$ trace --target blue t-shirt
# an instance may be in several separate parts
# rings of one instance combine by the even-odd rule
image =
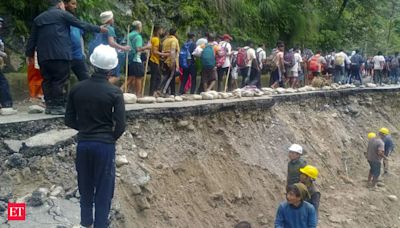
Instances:
[[[83,50],[82,52],[81,38],[84,33],[82,29],[72,26],[70,26],[70,35],[71,41],[72,55],[72,59],[80,60],[84,59]]]
[[[317,219],[316,212],[314,206],[304,200],[301,205],[297,208],[296,208],[288,203],[287,202],[281,203],[277,211],[275,222],[275,228],[317,228]]]

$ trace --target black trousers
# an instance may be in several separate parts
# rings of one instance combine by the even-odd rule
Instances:
[[[163,78],[161,83],[160,86],[161,93],[166,94],[170,91],[170,95],[174,95],[175,97],[175,72],[173,72],[168,68],[170,67],[164,67],[163,70],[162,75],[163,73]]]
[[[150,84],[150,90],[149,95],[152,96],[153,96],[154,92],[159,88],[161,81],[161,74],[159,64],[157,64],[151,61],[149,61],[149,65],[151,73]]]
[[[87,66],[85,60],[79,60],[75,59],[71,61],[71,69],[78,79],[79,81],[83,81],[84,80],[89,79],[89,71]]]
[[[0,99],[1,107],[6,108],[12,107],[13,105],[9,84],[7,80],[1,70],[0,71]]]
[[[191,84],[190,93],[193,94],[195,93],[196,87],[196,82],[197,72],[196,65],[194,64],[190,64],[189,68],[185,69],[183,69],[183,80],[180,86],[180,88],[179,93],[182,94],[184,93],[184,88],[189,78],[189,74],[191,78]]]
[[[66,83],[69,78],[70,66],[70,61],[66,60],[48,60],[40,63],[40,70],[43,77],[42,87],[47,108],[48,107],[61,106],[65,106],[64,91],[64,87]]]

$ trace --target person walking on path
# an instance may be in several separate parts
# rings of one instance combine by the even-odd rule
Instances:
[[[38,61],[42,75],[44,79],[42,85],[46,106],[46,114],[60,115],[65,113],[65,107],[64,86],[69,77],[70,65],[72,58],[72,52],[70,34],[70,26],[74,26],[82,29],[86,31],[97,32],[107,32],[107,29],[94,25],[82,22],[71,14],[65,11],[65,6],[63,0],[50,0],[51,6],[47,11],[42,13],[34,19],[32,29],[31,35],[28,41],[25,54],[29,64],[33,64],[35,50],[37,51]]]
[[[190,88],[191,94],[194,94],[196,89],[196,84],[197,71],[196,66],[195,59],[192,53],[193,53],[196,48],[195,39],[195,34],[193,33],[188,33],[188,40],[186,41],[181,49],[181,53],[185,51],[185,53],[182,57],[180,53],[180,59],[184,58],[186,59],[181,61],[186,61],[184,65],[180,64],[180,66],[183,70],[183,79],[180,85],[179,94],[181,95],[185,93],[185,88],[190,76],[191,82],[191,86]]]
[[[151,39],[151,53],[149,61],[149,65],[151,73],[150,84],[150,88],[149,95],[152,96],[156,96],[159,94],[158,89],[160,85],[161,81],[161,79],[160,58],[168,56],[168,54],[166,53],[162,53],[160,49],[161,45],[161,41],[160,37],[162,36],[163,32],[163,28],[160,26],[155,26],[153,32],[153,36]]]
[[[320,198],[321,196],[320,192],[316,186],[315,182],[318,176],[319,172],[317,168],[315,167],[310,165],[306,165],[305,167],[300,169],[301,174],[300,175],[300,182],[304,184],[307,188],[310,197],[304,200],[308,202],[314,206],[317,216],[318,218],[318,211],[320,202]]]
[[[278,40],[276,49],[273,52],[273,61],[275,66],[271,73],[270,84],[271,88],[284,87],[284,79],[283,79],[285,71],[284,62],[284,54],[285,46],[283,42]]]
[[[367,186],[370,187],[375,187],[378,181],[380,175],[381,169],[381,161],[384,155],[384,143],[381,138],[377,137],[373,137],[374,135],[370,133],[368,138],[369,138],[368,144],[367,151],[365,155],[370,166],[370,168],[367,182],[368,182]]]
[[[349,84],[352,84],[352,79],[356,80],[360,82],[360,84],[362,84],[361,71],[361,67],[364,62],[364,60],[360,53],[361,52],[357,49],[355,52],[355,54],[350,58],[351,64],[351,74],[348,81]]]
[[[217,91],[219,92],[223,91],[224,80],[223,82],[224,74],[227,77],[231,77],[228,75],[228,71],[231,66],[232,47],[230,43],[233,39],[229,34],[224,34],[222,38],[222,41],[218,44],[219,49],[216,56],[217,64],[217,76],[218,74],[217,83]],[[230,81],[231,80],[228,79],[228,85]]]
[[[68,99],[65,117],[65,124],[69,127],[78,130],[78,142],[76,156],[76,167],[78,179],[78,185],[80,196],[81,220],[80,224],[85,227],[105,228],[108,227],[108,217],[114,192],[115,178],[115,143],[125,130],[126,125],[125,120],[125,108],[122,91],[107,81],[107,75],[118,63],[117,53],[114,48],[107,45],[100,45],[94,49],[90,57],[90,61],[94,68],[94,73],[91,78],[78,83],[71,90]],[[93,203],[95,210],[93,219]]]
[[[382,85],[383,70],[384,70],[385,63],[385,59],[381,51],[379,51],[376,56],[374,56],[372,60],[373,64],[374,67],[372,68],[374,69],[373,78],[374,83],[377,84]]]
[[[303,152],[303,148],[300,145],[296,144],[292,144],[289,148],[289,153],[288,155],[290,160],[288,164],[287,182],[287,186],[293,185],[294,184],[300,182],[300,169],[306,166],[307,165],[306,161],[301,158]]]
[[[142,30],[142,23],[139,21],[134,21],[132,24],[133,30],[128,36],[128,42],[130,46],[129,58],[128,71],[128,76],[127,85],[124,83],[121,87],[122,92],[126,85],[129,92],[129,85],[133,85],[135,93],[137,97],[142,97],[142,91],[143,79],[145,74],[144,69],[143,63],[141,59],[141,53],[146,50],[151,50],[151,43],[143,47],[143,39],[141,34]]]
[[[379,135],[382,140],[383,140],[384,144],[384,155],[383,160],[384,170],[384,174],[388,174],[389,170],[389,156],[390,156],[394,149],[394,145],[393,140],[390,134],[390,131],[386,128],[381,128],[379,131]]]
[[[3,43],[2,39],[0,35],[0,102],[1,106],[0,113],[2,115],[12,115],[17,113],[17,110],[13,109],[13,103],[11,95],[8,81],[2,71],[4,66],[4,62],[3,58],[7,58],[7,54],[5,52],[4,41]],[[0,17],[0,32],[2,32],[3,25],[4,23],[4,19]]]
[[[161,94],[165,96],[170,89],[170,95],[175,95],[175,79],[176,73],[179,69],[179,53],[180,51],[179,42],[176,35],[177,30],[174,28],[170,28],[168,37],[163,41],[162,48],[162,53],[168,53],[168,57],[164,60],[164,65],[162,68],[163,79],[160,85],[160,90]]]
[[[74,26],[70,26],[70,33],[72,52],[71,70],[73,71],[79,81],[85,80],[89,78],[89,70],[85,60],[84,48],[84,44],[83,37],[84,31],[81,29]],[[76,14],[77,2],[77,0],[63,0],[65,5],[65,9],[69,12],[74,15]]]
[[[275,228],[316,228],[318,223],[317,215],[314,206],[304,200],[309,197],[309,193],[306,186],[301,183],[297,183],[289,186],[287,188],[286,198],[287,200],[279,205],[276,216],[275,221]]]

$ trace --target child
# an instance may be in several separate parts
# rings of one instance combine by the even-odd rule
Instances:
[[[296,144],[294,144],[289,147],[289,155],[288,155],[290,160],[288,164],[287,185],[288,186],[292,185],[296,183],[300,182],[300,168],[301,168],[305,167],[307,163],[301,158],[302,152],[303,154],[303,149],[300,145]]]
[[[287,201],[280,204],[280,205],[277,211],[275,222],[275,228],[317,228],[317,218],[315,210],[313,206],[309,203],[303,200],[307,197],[309,197],[309,194],[305,185],[301,183],[298,183],[293,185],[288,186],[286,195]]]

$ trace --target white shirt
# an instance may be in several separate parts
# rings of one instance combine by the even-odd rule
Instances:
[[[247,61],[248,61],[246,65],[246,67],[251,67],[252,63],[252,60],[256,59],[256,53],[254,49],[247,46],[243,48],[247,50],[246,52],[247,54]]]
[[[221,41],[219,44],[220,49],[221,48],[225,48],[226,50],[226,59],[223,65],[222,64],[222,68],[226,68],[231,66],[231,61],[232,47],[230,43],[225,41]]]
[[[267,57],[266,56],[266,52],[260,47],[258,48],[257,48],[256,52],[256,56],[258,53],[258,62],[261,70],[263,67],[263,61],[265,61]]]
[[[292,72],[296,72],[300,71],[299,66],[300,68],[300,63],[304,62],[303,61],[301,56],[299,52],[298,54],[297,52],[294,54],[295,64],[291,69]]]
[[[376,55],[378,56],[374,56],[372,60],[372,61],[374,64],[374,69],[377,70],[383,70],[383,63],[381,66],[381,62],[385,63],[385,59],[384,56],[380,55]]]
[[[345,63],[350,64],[351,62],[348,56],[344,52],[340,52],[335,55],[335,59],[341,56],[342,57],[344,58],[343,64],[340,66],[344,67],[345,65]]]

